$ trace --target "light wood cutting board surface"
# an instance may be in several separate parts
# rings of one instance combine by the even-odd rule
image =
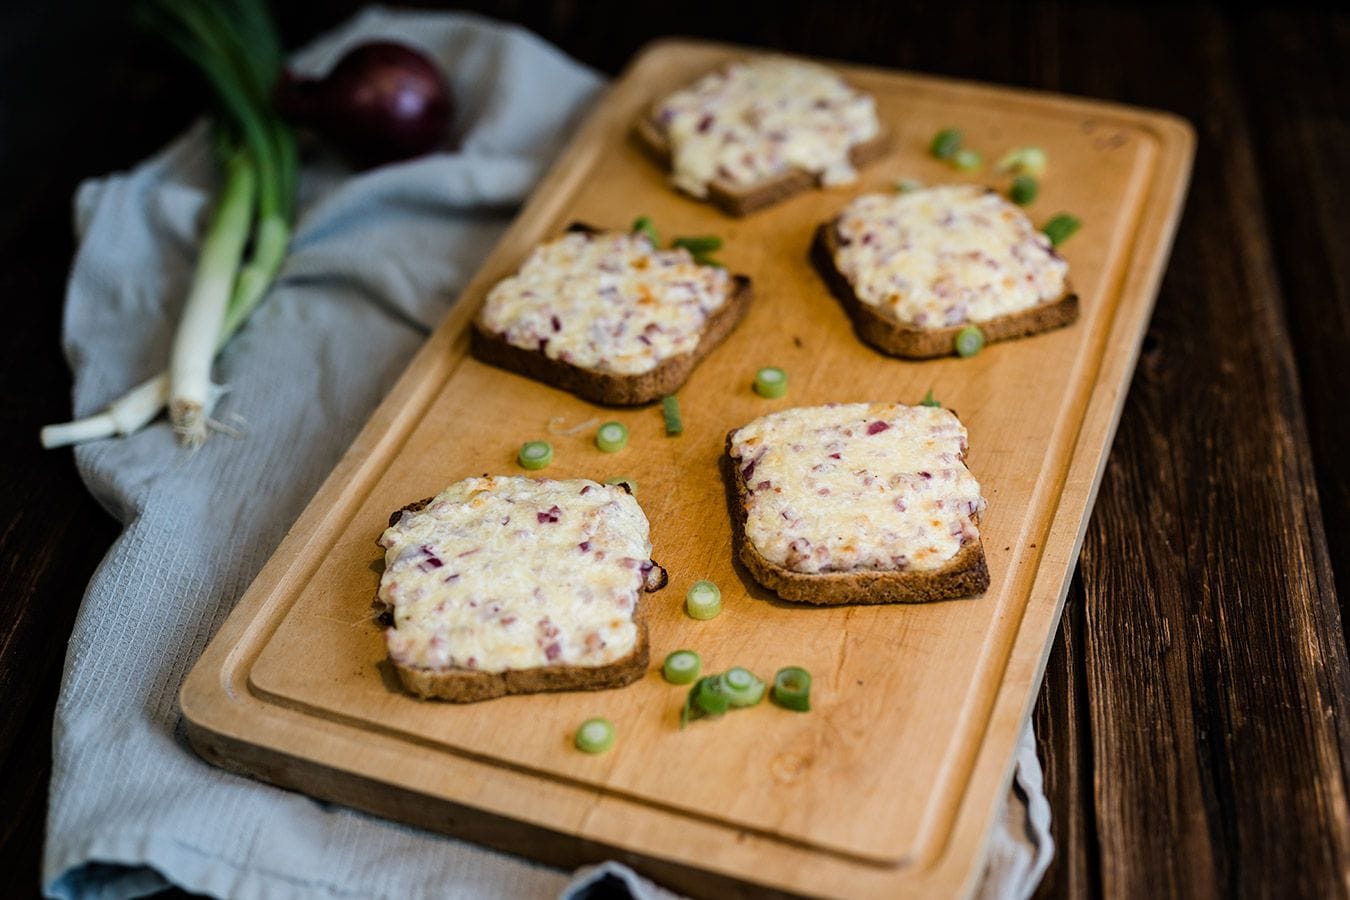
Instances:
[[[183,705],[195,745],[210,759],[302,790],[561,863],[626,851],[638,866],[696,891],[738,880],[799,892],[856,896],[965,889],[979,869],[984,836],[1006,789],[1009,756],[1036,688],[1165,257],[1189,169],[1192,138],[1185,124],[1157,113],[842,66],[851,81],[874,94],[893,148],[852,186],[810,193],[740,220],[671,192],[663,175],[627,136],[630,123],[651,100],[745,50],[671,41],[647,50],[604,100],[310,506],[208,650],[184,688]],[[518,473],[513,457],[523,441],[539,437],[555,445],[548,477],[633,477],[652,528],[654,555],[672,575],[668,589],[647,597],[654,666],[642,681],[619,691],[511,697],[464,706],[417,701],[400,691],[369,613],[383,554],[374,543],[391,511],[467,475]],[[815,609],[779,602],[732,562],[728,512],[718,464],[727,431],[769,411],[834,401],[917,400],[930,390],[968,425],[970,466],[990,504],[980,523],[992,581],[981,598],[923,605]],[[957,125],[990,162],[1015,145],[1039,144],[1052,162],[1029,214],[1037,223],[1071,210],[1085,225],[1063,248],[1083,312],[1070,329],[988,347],[975,358],[914,362],[886,358],[864,346],[806,259],[812,231],[860,192],[892,189],[898,177],[1006,185],[1006,175],[960,175],[925,153],[935,131]],[[488,288],[573,220],[622,229],[645,213],[665,235],[714,233],[725,239],[722,262],[754,279],[755,302],[743,324],[701,364],[680,394],[686,433],[668,439],[658,409],[606,410],[467,357],[466,326]],[[679,730],[678,713],[685,690],[665,684],[657,670],[665,653],[695,648],[711,672],[742,664],[768,678],[782,665],[803,665],[815,675],[812,713],[795,715],[767,704]],[[594,428],[569,438],[548,433],[553,418],[622,420],[633,436],[624,452],[604,455],[591,444]],[[723,588],[724,612],[710,623],[691,620],[680,609],[685,588],[704,577]],[[615,750],[593,758],[569,746],[576,724],[599,714],[619,730]],[[788,397],[765,401],[749,389],[757,367],[779,365],[791,374]]]

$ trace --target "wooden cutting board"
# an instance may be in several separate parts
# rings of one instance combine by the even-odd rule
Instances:
[[[211,762],[308,793],[560,865],[617,857],[683,891],[724,895],[736,887],[855,897],[953,895],[971,890],[982,870],[987,833],[1007,793],[1013,747],[1030,711],[1181,206],[1194,146],[1190,127],[1172,116],[1099,103],[847,66],[837,67],[875,97],[893,149],[848,188],[812,192],[741,220],[677,195],[629,137],[630,125],[648,103],[722,62],[754,50],[669,40],[647,48],[601,102],[459,300],[375,414],[216,636],[182,688],[181,702],[192,743]],[[399,690],[370,611],[383,555],[374,543],[391,511],[467,475],[518,472],[513,459],[522,441],[545,437],[554,443],[553,477],[633,477],[652,526],[654,556],[671,571],[671,586],[649,598],[653,669],[638,683],[619,691],[513,697],[463,706],[417,701]],[[917,606],[808,609],[777,601],[731,561],[730,524],[717,464],[727,431],[769,411],[830,401],[917,400],[930,390],[970,428],[969,464],[990,503],[981,525],[993,583],[982,598]],[[1007,184],[991,171],[962,176],[926,154],[933,133],[955,125],[990,162],[1015,145],[1044,146],[1051,164],[1030,214],[1037,223],[1071,210],[1085,225],[1062,249],[1083,302],[1081,320],[1069,329],[987,348],[975,358],[912,362],[886,358],[865,347],[806,260],[812,231],[859,192],[892,189],[898,178]],[[727,241],[721,260],[754,279],[756,300],[747,318],[680,391],[686,432],[667,439],[657,408],[609,411],[467,357],[467,326],[487,289],[572,220],[622,228],[644,213],[667,235],[716,233]],[[680,731],[677,715],[686,690],[666,684],[656,670],[666,653],[683,646],[699,651],[709,672],[741,664],[767,677],[784,664],[803,665],[815,675],[812,712],[797,715],[766,704]],[[548,435],[548,422],[561,415],[569,425],[599,416],[629,425],[631,445],[616,456],[598,452],[590,430],[567,438]],[[577,753],[570,744],[576,724],[598,714],[616,723],[618,746],[600,757]],[[694,622],[680,610],[685,588],[704,577],[722,586],[725,611],[711,622]],[[770,363],[790,372],[790,395],[770,402],[750,391],[754,370]]]

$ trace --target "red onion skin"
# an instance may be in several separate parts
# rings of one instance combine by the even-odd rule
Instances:
[[[283,116],[298,125],[309,127],[358,168],[368,168],[419,156],[437,149],[446,137],[453,113],[449,89],[438,67],[416,49],[391,41],[372,41],[355,46],[321,79],[300,78],[287,71],[277,87],[276,106]]]

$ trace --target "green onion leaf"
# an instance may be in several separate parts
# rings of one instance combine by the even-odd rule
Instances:
[[[752,706],[761,702],[766,692],[766,684],[746,668],[734,667],[722,675],[722,690],[728,698],[729,705],[734,708],[742,708]]]
[[[1028,205],[1036,199],[1039,189],[1038,183],[1033,176],[1025,174],[1019,174],[1013,178],[1009,196],[1017,205]]]
[[[613,477],[606,479],[605,484],[624,487],[630,495],[635,497],[637,492],[637,482],[631,478],[623,477]]]
[[[612,453],[620,451],[627,445],[629,437],[628,427],[616,420],[602,424],[596,433],[595,442],[596,446],[603,452]]]
[[[1069,213],[1062,213],[1052,218],[1041,230],[1049,237],[1052,246],[1057,247],[1075,233],[1081,226],[1081,220]]]
[[[538,470],[546,467],[553,461],[553,448],[547,441],[528,441],[523,444],[518,453],[517,463],[523,468],[530,470]]]
[[[973,150],[966,149],[962,149],[955,154],[951,161],[953,166],[957,169],[964,172],[971,172],[980,169],[983,164],[983,158],[981,154]]]
[[[929,150],[933,156],[939,159],[949,160],[956,156],[961,147],[962,139],[962,132],[955,128],[947,128],[938,132],[934,137]]]
[[[930,388],[919,405],[935,408],[941,408],[942,404],[935,399],[932,389]]]
[[[720,613],[722,606],[722,599],[720,589],[713,582],[706,580],[701,580],[694,583],[688,590],[686,594],[686,611],[690,617],[699,620],[709,620],[716,617]]]
[[[678,399],[676,395],[668,395],[662,398],[662,412],[667,436],[677,436],[682,434],[683,427]]]
[[[779,706],[794,711],[805,712],[810,710],[810,691],[812,679],[810,673],[801,667],[791,666],[780,669],[775,676],[771,696],[772,701]]]
[[[715,716],[725,713],[729,703],[728,697],[722,692],[721,677],[715,675],[702,678],[690,689],[681,712],[681,729],[691,721],[711,715]]]
[[[576,748],[586,753],[597,754],[609,750],[615,742],[615,730],[613,724],[602,716],[586,720],[578,728],[574,740]]]
[[[701,669],[701,659],[697,653],[689,650],[678,650],[668,655],[663,663],[662,674],[666,681],[673,684],[689,684],[697,678]]]
[[[722,238],[711,235],[704,236],[684,236],[675,238],[670,245],[674,248],[682,248],[687,250],[696,257],[705,255],[721,249],[723,245]]]
[[[635,220],[631,229],[633,233],[646,235],[654,248],[660,247],[661,244],[659,235],[651,218],[645,215],[639,217]]]
[[[954,341],[955,350],[961,357],[966,358],[976,355],[982,348],[985,342],[984,335],[979,327],[971,325],[963,328],[956,334]]]
[[[764,398],[778,398],[783,396],[787,393],[788,385],[788,375],[781,367],[765,367],[758,370],[756,374],[753,387],[755,392]]]

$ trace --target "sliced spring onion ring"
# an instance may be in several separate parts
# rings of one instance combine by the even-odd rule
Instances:
[[[666,657],[662,667],[662,674],[666,681],[673,684],[690,684],[698,678],[701,668],[701,659],[696,652],[687,650],[679,650],[673,652]]]
[[[1016,204],[1025,206],[1031,203],[1036,199],[1039,189],[1038,183],[1033,176],[1026,174],[1020,174],[1015,176],[1012,182],[1009,194],[1011,200]]]
[[[983,164],[983,158],[981,154],[976,151],[967,149],[962,149],[955,154],[951,161],[953,166],[960,171],[969,172],[978,170]]]
[[[567,417],[557,416],[550,419],[547,426],[550,434],[557,436],[573,436],[594,427],[599,420],[593,417],[569,428],[563,427]]]
[[[623,477],[613,477],[605,480],[605,484],[610,485],[623,485],[631,496],[636,496],[637,490],[637,482],[631,478]]]
[[[722,675],[722,690],[727,695],[730,707],[741,708],[755,705],[762,701],[766,691],[766,684],[751,672],[743,667],[734,667]]]
[[[574,741],[577,748],[587,753],[597,754],[609,750],[615,742],[615,730],[613,724],[602,716],[586,720],[578,727]]]
[[[985,342],[984,335],[978,326],[971,325],[963,328],[957,332],[954,341],[954,346],[957,354],[964,358],[976,355],[982,348]]]
[[[682,434],[683,428],[682,421],[678,399],[676,395],[668,395],[662,398],[662,412],[667,436],[677,436]]]
[[[643,234],[648,237],[654,248],[660,247],[660,238],[652,219],[648,216],[643,216],[639,217],[635,220],[631,229],[633,233],[638,233]]]
[[[810,673],[801,667],[789,666],[779,670],[775,676],[771,693],[771,698],[774,703],[789,710],[804,712],[810,710],[810,691],[812,679]]]
[[[546,467],[553,461],[553,447],[546,441],[527,441],[521,447],[518,454],[518,464],[523,468],[531,470],[538,470]]]
[[[629,430],[623,423],[615,421],[610,421],[600,426],[595,437],[595,444],[602,452],[611,453],[620,451],[627,445],[629,437]]]
[[[936,408],[941,408],[942,404],[935,399],[932,389],[930,388],[923,399],[921,400],[919,405]]]
[[[778,398],[783,396],[787,393],[788,385],[788,377],[786,371],[781,368],[772,366],[759,369],[755,376],[754,387],[755,392],[764,398]]]
[[[997,164],[997,169],[1002,172],[1023,173],[1038,177],[1044,174],[1047,164],[1047,156],[1043,149],[1033,146],[1027,146],[1014,149],[1004,156]]]
[[[1070,237],[1081,227],[1082,223],[1080,219],[1068,213],[1062,213],[1052,218],[1042,229],[1050,240],[1052,247],[1058,246]]]
[[[704,714],[709,715],[721,715],[727,711],[729,704],[729,697],[725,692],[722,677],[717,675],[705,677],[699,680],[691,692],[692,704]]]
[[[721,612],[722,602],[720,589],[713,582],[706,580],[701,580],[694,583],[688,590],[686,594],[686,611],[690,617],[699,620],[709,620],[716,617]]]
[[[934,137],[930,147],[931,154],[935,157],[946,160],[952,159],[959,152],[962,141],[962,132],[955,128],[947,128],[938,132]]]

